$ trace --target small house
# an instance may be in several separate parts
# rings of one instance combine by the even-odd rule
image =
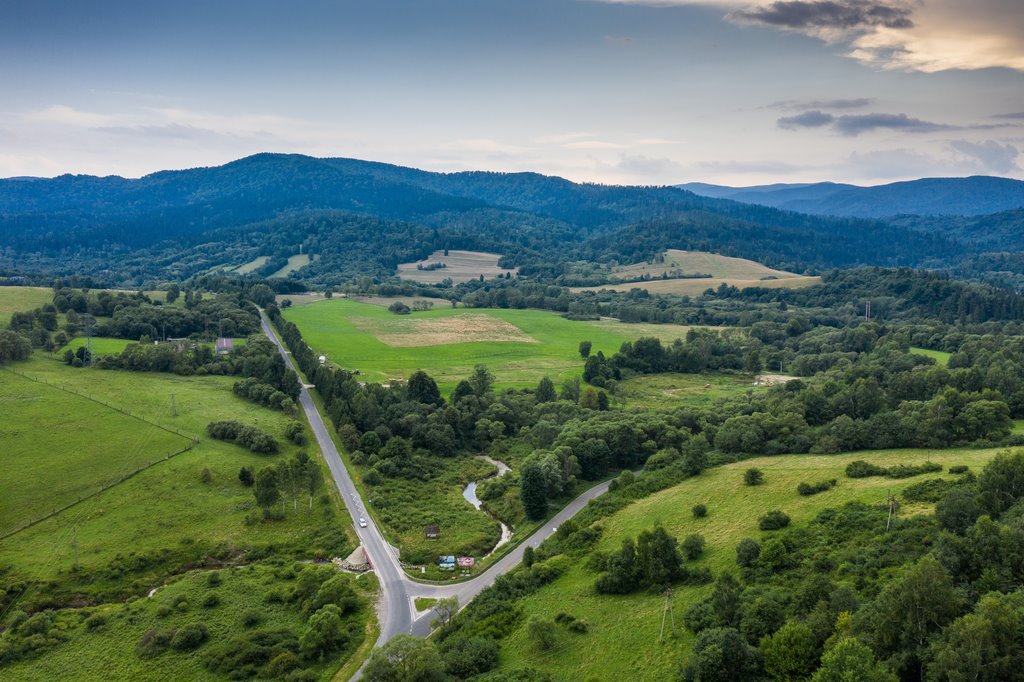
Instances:
[[[217,338],[216,343],[216,353],[219,355],[227,354],[233,351],[234,347],[234,343],[232,338]]]
[[[438,539],[440,534],[439,526],[435,525],[427,525],[424,530],[424,534],[426,539]]]

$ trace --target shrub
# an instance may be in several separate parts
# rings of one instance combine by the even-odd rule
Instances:
[[[756,562],[760,555],[761,549],[760,545],[756,540],[749,538],[745,538],[738,543],[736,551],[736,564],[744,568],[752,566]]]
[[[100,613],[96,613],[87,618],[84,623],[87,629],[92,630],[98,629],[107,623],[107,618],[105,614]]]
[[[197,648],[207,641],[209,634],[205,625],[201,623],[191,623],[184,626],[176,632],[170,642],[170,647],[178,651],[190,651]]]
[[[708,511],[706,505],[702,504],[698,504],[692,507],[692,513],[694,518],[706,518]]]
[[[955,465],[948,468],[948,472],[951,474],[963,474],[969,472],[969,467],[966,465]]]
[[[773,510],[764,515],[759,521],[759,528],[763,531],[767,531],[776,530],[787,527],[790,523],[790,518],[784,512],[777,510]]]
[[[216,587],[222,584],[222,577],[218,571],[211,571],[207,576],[207,585],[210,587]]]
[[[250,609],[242,613],[241,622],[244,627],[249,628],[256,626],[262,621],[262,614],[257,609]]]
[[[856,460],[848,464],[844,472],[848,478],[864,478],[874,476],[884,476],[888,472],[885,468],[870,463],[863,460]]]
[[[926,473],[942,472],[942,466],[936,463],[930,461],[917,465],[897,465],[890,467],[886,470],[886,475],[891,478],[898,479],[907,478]]]
[[[254,484],[254,475],[252,467],[242,467],[239,472],[238,477],[243,486],[250,487]]]
[[[256,453],[265,454],[275,453],[278,449],[278,445],[275,439],[269,434],[254,426],[245,425],[237,421],[228,420],[211,422],[207,426],[207,432],[212,438],[235,443]]]
[[[764,480],[763,472],[759,469],[755,468],[750,468],[745,471],[744,476],[744,483],[749,486],[755,486],[763,484]]]
[[[690,606],[683,614],[683,624],[690,630],[696,634],[706,629],[718,626],[718,620],[714,609],[708,601],[700,601]]]
[[[296,420],[293,420],[288,423],[285,429],[285,435],[288,440],[294,444],[302,446],[307,444],[307,438],[302,423]]]
[[[797,490],[798,494],[802,496],[811,496],[828,490],[835,486],[837,483],[836,479],[830,479],[811,484],[803,482],[798,485]]]
[[[487,672],[494,668],[497,664],[499,654],[497,642],[493,639],[485,637],[455,637],[445,641],[442,651],[445,671],[455,679],[463,680],[472,678]]]
[[[136,653],[141,658],[152,658],[164,652],[169,646],[176,633],[173,628],[152,628],[144,632],[136,644]]]
[[[527,634],[529,639],[537,649],[544,651],[551,649],[556,644],[556,631],[553,623],[535,615],[531,616],[527,624]]]
[[[208,467],[204,467],[201,472],[200,477],[201,483],[208,484],[212,482],[212,474]]]
[[[684,539],[681,546],[683,553],[688,560],[696,560],[702,555],[705,545],[705,539],[699,534],[691,534]]]
[[[202,606],[205,608],[214,608],[220,605],[220,600],[219,596],[215,593],[210,593],[203,599]]]

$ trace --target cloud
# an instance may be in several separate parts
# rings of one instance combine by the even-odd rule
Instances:
[[[788,117],[783,117],[778,119],[777,123],[780,128],[793,130],[800,128],[812,128],[821,127],[832,124],[835,120],[835,116],[821,111],[815,110]]]
[[[598,0],[596,1],[661,7],[708,6],[721,8],[726,19],[736,23],[802,33],[841,47],[845,55],[875,68],[931,72],[959,69],[1007,68],[1024,71],[1024,4],[1017,0]]]
[[[682,166],[677,162],[668,158],[655,158],[642,155],[633,155],[623,154],[616,166],[616,168],[633,176],[645,178],[657,178],[663,182],[672,177],[677,177],[682,170]]]
[[[628,147],[627,145],[599,140],[582,140],[580,141],[566,143],[561,146],[567,149],[588,149],[592,150],[605,149],[623,149]]]
[[[854,98],[850,99],[808,100],[807,101],[793,100],[778,101],[768,106],[769,108],[791,110],[819,110],[824,109],[841,110],[862,108],[875,103],[875,98]]]
[[[604,41],[609,44],[621,47],[628,47],[633,45],[635,41],[633,37],[629,36],[622,36],[604,35]]]
[[[174,123],[166,125],[114,126],[95,127],[94,131],[117,136],[202,142],[206,143],[231,139],[237,139],[242,136],[233,134],[223,133],[206,128]],[[269,133],[263,133],[262,137],[274,137]]]
[[[115,121],[115,118],[104,114],[82,111],[66,105],[53,105],[43,109],[27,112],[23,117],[30,121],[59,124],[80,127],[92,127],[108,125]]]
[[[733,20],[753,22],[786,29],[813,31],[839,29],[845,30],[878,27],[894,29],[907,29],[913,27],[910,8],[901,4],[893,4],[871,0],[782,0],[763,6],[733,12],[730,16]]]
[[[1003,144],[994,140],[989,140],[979,143],[963,140],[954,140],[949,143],[953,150],[980,163],[983,170],[994,173],[1005,174],[1020,170],[1016,161],[1019,155],[1019,150],[1011,144]]]
[[[994,115],[993,118],[1003,119],[1018,120],[1024,120],[1024,112],[1014,112],[1008,113]]]
[[[466,139],[458,139],[449,146],[453,149],[475,152],[481,152],[492,155],[505,156],[514,156],[528,150],[520,146],[503,143],[493,139],[487,138],[468,138]]]
[[[791,130],[806,128],[818,128],[829,126],[837,132],[845,136],[854,137],[864,133],[880,129],[887,130],[898,130],[913,133],[922,133],[958,129],[958,126],[947,125],[923,120],[903,114],[873,113],[868,114],[835,116],[821,111],[810,111],[798,115],[779,118],[776,124],[781,128]]]

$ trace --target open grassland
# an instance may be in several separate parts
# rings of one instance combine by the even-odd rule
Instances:
[[[271,277],[286,277],[292,273],[308,265],[311,261],[309,254],[297,254],[289,257],[287,264],[277,271],[272,274]]]
[[[993,450],[898,450],[827,456],[783,456],[758,458],[714,468],[691,480],[638,501],[602,522],[604,529],[598,550],[617,550],[625,536],[635,536],[659,523],[680,540],[693,532],[703,535],[707,543],[703,557],[694,564],[715,571],[735,571],[735,545],[744,537],[762,539],[770,534],[757,530],[758,519],[769,510],[780,509],[789,514],[795,525],[806,523],[821,511],[855,501],[871,504],[884,504],[889,494],[898,494],[908,485],[941,475],[929,474],[901,480],[882,478],[848,479],[843,475],[846,464],[861,458],[883,466],[932,460],[946,466],[965,464],[977,473],[997,451]],[[674,679],[679,664],[693,640],[681,626],[681,616],[689,606],[709,594],[711,586],[680,586],[674,589],[673,606],[678,634],[658,643],[665,596],[643,592],[625,596],[597,595],[593,587],[597,575],[578,563],[553,582],[519,603],[524,613],[550,619],[563,611],[590,623],[589,633],[581,636],[562,631],[554,649],[540,653],[527,639],[525,622],[502,644],[501,663],[502,668],[535,667],[551,672],[557,680]],[[796,493],[797,484],[837,478],[836,488],[807,498]],[[766,483],[755,488],[743,485],[743,472],[752,466],[763,470]],[[690,512],[693,504],[707,504],[708,517],[695,520]],[[899,514],[913,514],[929,509],[929,505],[904,505]]]
[[[909,351],[915,354],[922,355],[933,358],[936,362],[937,365],[944,367],[948,365],[951,353],[940,351],[914,347],[911,347]]]
[[[125,603],[63,612],[59,615],[67,639],[39,657],[6,667],[2,671],[3,680],[26,682],[71,679],[87,681],[120,680],[178,680],[227,679],[211,672],[205,663],[211,652],[226,645],[234,637],[256,630],[273,631],[287,630],[300,635],[304,631],[306,618],[297,605],[266,599],[271,591],[284,591],[293,586],[295,571],[291,566],[254,565],[217,571],[193,571],[160,588],[150,597],[142,597]],[[362,602],[359,609],[345,617],[344,624],[350,640],[337,654],[322,662],[315,662],[308,668],[325,679],[362,644],[376,584],[374,575],[345,578],[355,589]],[[194,651],[168,650],[154,658],[142,658],[136,652],[136,644],[149,629],[178,629],[191,623],[202,623],[208,629],[209,639]],[[258,620],[247,627],[242,623],[256,612]],[[87,627],[83,622],[90,617],[103,623]],[[216,574],[215,584],[211,582],[211,574]]]
[[[626,407],[671,408],[684,404],[697,407],[709,407],[718,399],[745,395],[749,391],[758,392],[766,390],[766,386],[755,386],[753,375],[721,373],[684,374],[678,373],[668,373],[634,377],[619,383],[619,392],[626,400]]]
[[[184,563],[204,561],[207,556],[231,557],[248,549],[274,547],[284,556],[341,555],[351,550],[328,487],[310,504],[308,498],[284,500],[285,517],[281,521],[245,523],[256,508],[251,489],[240,484],[237,473],[243,465],[257,469],[300,450],[283,437],[289,417],[232,395],[233,377],[184,377],[166,374],[76,369],[37,353],[32,360],[14,365],[19,371],[89,394],[149,420],[203,438],[194,449],[159,464],[51,518],[0,541],[0,565],[18,579],[57,581],[61,590],[91,592],[112,589],[146,590],[162,575]],[[207,422],[233,418],[272,433],[281,445],[281,454],[257,455],[237,446],[204,437]],[[43,400],[36,407],[37,421],[18,428],[54,431],[53,438],[76,443],[76,436],[63,427],[62,403]],[[79,469],[65,467],[66,449],[33,449],[39,476],[65,476],[70,482],[83,474]],[[0,499],[9,495],[17,482],[6,476],[0,479]],[[45,490],[31,503],[46,508],[51,496]],[[76,533],[80,570],[72,574]],[[203,482],[203,469],[209,469],[209,482]],[[314,456],[318,456],[315,446],[305,448]]]
[[[399,278],[426,284],[433,284],[449,279],[456,283],[477,279],[482,275],[486,279],[502,276],[511,271],[513,278],[518,274],[518,267],[508,270],[498,267],[498,261],[502,257],[498,254],[468,251],[449,250],[447,255],[442,251],[436,251],[424,261],[399,264],[397,273]],[[417,265],[425,266],[432,263],[444,263],[446,267],[430,270],[418,270]]]
[[[347,299],[332,299],[319,303],[286,309],[283,315],[299,327],[305,339],[317,353],[326,353],[330,361],[350,370],[359,370],[366,381],[383,381],[390,378],[406,377],[419,368],[434,376],[444,391],[450,391],[459,380],[469,376],[474,365],[484,363],[492,370],[500,386],[533,387],[545,375],[556,381],[580,374],[584,365],[577,348],[580,341],[591,340],[594,352],[614,353],[626,341],[655,334],[667,342],[684,335],[687,327],[651,325],[632,325],[610,320],[591,322],[569,321],[551,312],[531,310],[438,308],[399,317],[380,307]],[[502,338],[490,337],[473,340],[485,321],[490,331],[501,330]],[[430,346],[419,341],[427,331],[441,329],[441,333],[429,333]]]
[[[117,481],[124,475],[188,446],[190,440],[81,396],[28,379],[4,370],[0,375],[0,439],[2,443],[3,493],[0,497],[0,535]]]
[[[820,278],[815,276],[795,276],[768,280],[733,278],[699,278],[659,279],[647,281],[573,288],[573,292],[609,290],[621,292],[627,292],[633,289],[642,289],[654,294],[664,294],[698,296],[710,288],[714,289],[724,284],[741,289],[753,287],[776,288],[802,288],[820,284]]]
[[[662,254],[662,262],[640,263],[613,268],[614,277],[621,279],[630,279],[690,276],[700,274],[719,279],[759,280],[767,277],[786,278],[800,277],[795,273],[773,269],[754,261],[705,252],[671,249]]]
[[[227,270],[236,274],[249,274],[266,264],[269,260],[269,256],[259,256],[251,261],[233,268],[228,267]]]
[[[104,355],[115,355],[120,353],[129,345],[138,342],[132,340],[106,337],[92,337],[92,352],[94,359]],[[57,349],[57,352],[62,354],[65,349],[69,349],[75,351],[80,347],[86,347],[89,342],[87,338],[83,336],[72,338],[64,347]]]
[[[53,302],[53,290],[49,288],[39,287],[0,286],[0,324],[5,328],[12,313],[29,311],[40,307],[45,304]]]

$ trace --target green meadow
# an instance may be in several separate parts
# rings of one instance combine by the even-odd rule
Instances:
[[[746,374],[709,372],[698,374],[670,373],[640,376],[624,380],[619,385],[619,395],[625,399],[625,407],[643,407],[648,408],[671,407],[683,404],[699,407],[710,407],[716,399],[743,396],[750,392],[761,392],[767,390],[767,386],[753,386],[754,376]]]
[[[853,501],[884,505],[889,494],[897,495],[909,484],[948,474],[928,474],[901,480],[882,478],[847,479],[843,473],[848,462],[862,458],[883,466],[929,460],[946,466],[965,464],[977,473],[997,450],[895,450],[828,456],[792,455],[751,459],[707,470],[697,477],[638,501],[601,522],[604,529],[596,550],[607,551],[618,549],[624,537],[635,536],[659,523],[680,540],[691,533],[701,533],[707,542],[703,556],[692,565],[705,566],[714,572],[735,571],[735,545],[746,536],[761,540],[770,534],[758,530],[758,519],[770,510],[781,509],[798,525],[807,523],[820,511]],[[659,644],[659,633],[666,600],[664,595],[641,592],[630,595],[598,595],[593,588],[597,574],[584,567],[584,559],[569,567],[565,574],[519,603],[524,613],[550,619],[563,612],[587,621],[591,629],[584,636],[562,631],[558,643],[549,651],[539,652],[527,638],[525,620],[501,645],[501,667],[508,669],[532,666],[551,672],[556,680],[674,679],[678,667],[693,640],[682,626],[682,615],[689,606],[709,594],[712,586],[680,586],[674,589],[672,604],[677,631]],[[839,484],[829,491],[805,498],[797,494],[796,487],[801,482],[812,483],[834,477]],[[743,483],[743,472],[752,466],[764,471],[765,484],[750,488]],[[930,509],[926,504],[903,505],[899,514],[914,514]],[[695,520],[690,509],[700,502],[708,507],[708,517]]]
[[[938,366],[947,366],[952,353],[915,347],[911,347],[910,351],[915,354],[922,355],[933,358]]]
[[[316,500],[285,500],[283,521],[246,523],[249,517],[258,515],[252,492],[238,481],[238,472],[243,465],[257,469],[300,450],[283,437],[289,417],[237,397],[231,392],[234,377],[193,376],[74,368],[38,352],[32,359],[14,366],[29,375],[83,392],[148,420],[202,438],[196,448],[158,464],[61,513],[0,541],[0,570],[15,580],[54,581],[43,590],[104,596],[141,593],[184,564],[240,559],[246,552],[272,549],[284,557],[343,556],[352,549],[332,490],[327,486]],[[16,420],[4,419],[2,428],[24,434],[18,438],[52,439],[51,447],[33,449],[35,468],[42,480],[28,494],[23,472],[0,479],[0,500],[15,495],[27,506],[45,509],[53,506],[53,489],[60,486],[83,487],[75,479],[90,480],[117,471],[117,466],[97,469],[116,454],[127,469],[185,439],[164,443],[165,433],[90,401],[34,384],[35,403],[15,411]],[[204,437],[208,421],[235,419],[273,433],[282,446],[279,455],[257,455],[235,445]],[[68,410],[96,410],[96,433],[123,436],[124,443],[105,453],[103,445],[90,444],[88,435],[66,427]],[[0,402],[16,402],[28,387],[5,371],[0,378]],[[87,446],[95,448],[95,462],[80,454],[75,451]],[[39,588],[32,588],[26,599],[45,599]],[[73,540],[77,540],[78,570],[74,570],[75,557]],[[152,447],[145,447],[148,434],[153,432]],[[137,431],[116,429],[131,423]]]
[[[284,316],[298,326],[305,340],[317,352],[326,354],[330,361],[350,370],[359,370],[367,381],[384,381],[390,378],[405,378],[418,369],[425,370],[437,380],[443,391],[450,391],[459,380],[468,376],[476,364],[486,364],[495,375],[499,386],[522,388],[534,386],[546,375],[556,382],[581,374],[583,361],[578,352],[578,344],[586,339],[593,343],[593,352],[615,353],[624,341],[655,334],[667,341],[686,335],[687,327],[668,325],[631,325],[612,320],[590,321],[570,321],[554,313],[536,310],[441,308],[399,316],[382,307],[345,299],[335,298],[284,310]]]
[[[0,323],[5,327],[12,313],[29,311],[51,302],[53,298],[53,289],[41,287],[24,287],[0,286]]]

